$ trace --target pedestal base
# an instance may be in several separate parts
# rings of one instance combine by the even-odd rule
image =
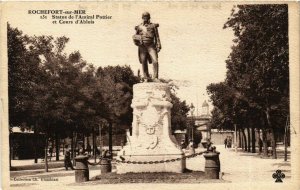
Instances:
[[[170,97],[170,90],[168,84],[162,83],[140,83],[133,86],[133,95],[134,95],[131,106],[133,109],[132,136],[128,136],[128,142],[118,154],[119,160],[124,159],[127,161],[136,162],[136,164],[128,163],[117,163],[117,173],[126,173],[131,172],[135,173],[148,172],[171,172],[182,173],[185,168],[185,160],[182,160],[184,154],[174,137],[170,132],[171,124],[171,111],[172,105]],[[164,163],[151,163],[156,161]]]
[[[124,156],[125,160],[128,161],[144,162],[145,161],[149,163],[145,164],[135,164],[119,163],[116,165],[117,169],[117,173],[119,174],[132,172],[132,173],[153,172],[166,172],[183,173],[186,167],[185,160],[182,160],[183,155],[133,155],[131,156]],[[167,161],[169,162],[160,163],[156,163],[150,164],[149,162],[152,161]],[[176,158],[181,158],[180,160],[170,161],[172,159],[178,159]]]

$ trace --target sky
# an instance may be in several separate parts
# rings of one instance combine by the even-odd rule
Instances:
[[[137,46],[133,45],[132,37],[135,32],[134,27],[142,22],[141,15],[145,10],[151,13],[151,22],[155,23],[159,23],[159,33],[162,46],[161,52],[159,52],[159,74],[160,78],[176,80],[179,85],[178,96],[181,100],[186,100],[187,104],[193,103],[196,108],[196,115],[201,113],[201,106],[204,100],[209,101],[206,89],[207,84],[224,81],[226,73],[226,66],[225,61],[231,51],[232,41],[234,37],[232,29],[222,29],[230,14],[234,4],[228,3],[178,2],[174,3],[167,2],[163,3],[128,2],[120,3],[101,2],[45,3],[15,3],[6,5],[5,19],[10,23],[12,27],[16,27],[28,35],[50,35],[57,37],[64,35],[70,39],[66,49],[67,54],[78,49],[81,52],[83,59],[97,67],[111,65],[129,65],[137,75],[137,70],[141,68],[138,58],[138,53]],[[41,15],[33,14],[28,14],[28,10],[42,10],[85,10],[88,15],[107,15],[112,16],[112,19],[102,20],[94,20],[95,24],[52,24],[52,15],[46,15],[48,19],[40,19]],[[213,110],[210,102],[210,110]],[[152,72],[152,65],[149,70]]]

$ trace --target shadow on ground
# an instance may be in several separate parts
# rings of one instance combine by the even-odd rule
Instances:
[[[10,171],[14,171],[29,170],[34,170],[43,169],[45,168],[45,164],[43,163],[38,163],[36,164],[25,165],[19,166],[12,166],[10,167]],[[54,162],[49,162],[48,165],[49,168],[57,168],[64,167],[64,162],[62,161],[58,161]]]
[[[237,152],[239,153],[239,156],[255,157],[265,159],[274,159],[271,157],[273,156],[269,154],[267,157],[263,156],[263,153],[259,154],[259,152],[257,149],[255,153],[249,152],[239,148]],[[277,159],[284,159],[284,150],[277,149],[276,154],[277,152]],[[287,160],[291,159],[290,158],[291,151],[287,151]],[[233,152],[236,150],[232,149],[229,151]]]

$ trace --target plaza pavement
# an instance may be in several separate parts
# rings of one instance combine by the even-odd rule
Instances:
[[[276,180],[272,178],[272,174],[279,169],[287,176],[282,181],[289,183],[291,173],[290,160],[284,162],[282,151],[279,151],[278,155],[278,159],[262,158],[256,153],[251,153],[245,152],[239,149],[237,153],[233,149],[225,149],[224,146],[216,146],[218,151],[220,152],[221,176],[224,182],[243,183],[264,182],[272,182]],[[65,171],[64,168],[52,168],[47,174],[42,170],[35,170],[13,171],[11,173],[11,181],[12,187],[19,187],[30,186],[34,189],[39,189],[44,186],[47,187],[60,185],[76,187],[74,174],[75,172],[71,170]],[[204,171],[204,167],[205,161],[203,155],[188,159],[187,160],[187,168],[191,170]],[[99,166],[90,166],[90,178],[100,174],[100,170]],[[36,177],[39,181],[31,181],[17,180],[21,178],[27,178],[31,179]],[[44,177],[45,177],[59,181],[40,181]],[[196,149],[196,153],[204,150],[202,149]]]
[[[240,149],[236,152],[235,152],[234,148],[229,149],[225,149],[223,145],[216,146],[218,151],[220,152],[221,174],[223,180],[239,183],[243,182],[244,183],[258,182],[273,181],[272,174],[276,172],[279,168],[285,175],[285,179],[282,181],[289,181],[291,176],[290,156],[288,157],[288,161],[284,161],[283,147],[278,147],[277,154],[277,159],[272,159],[271,156],[266,158],[262,158],[258,153],[251,153],[245,152]],[[200,170],[204,171],[204,164],[205,160],[197,158],[197,159],[193,158],[187,162],[187,168],[194,170]]]

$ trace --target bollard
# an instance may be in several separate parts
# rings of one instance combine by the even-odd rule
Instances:
[[[205,154],[204,153],[205,161],[205,175],[210,179],[219,179],[220,167],[219,152],[215,151],[216,152],[209,152]]]
[[[75,174],[75,182],[82,182],[89,181],[89,175],[88,160],[88,156],[80,155],[76,157],[75,158],[76,163]]]
[[[111,161],[108,159],[102,158],[100,164],[100,166],[101,174],[106,173],[112,172],[111,171],[112,167],[111,166]]]

